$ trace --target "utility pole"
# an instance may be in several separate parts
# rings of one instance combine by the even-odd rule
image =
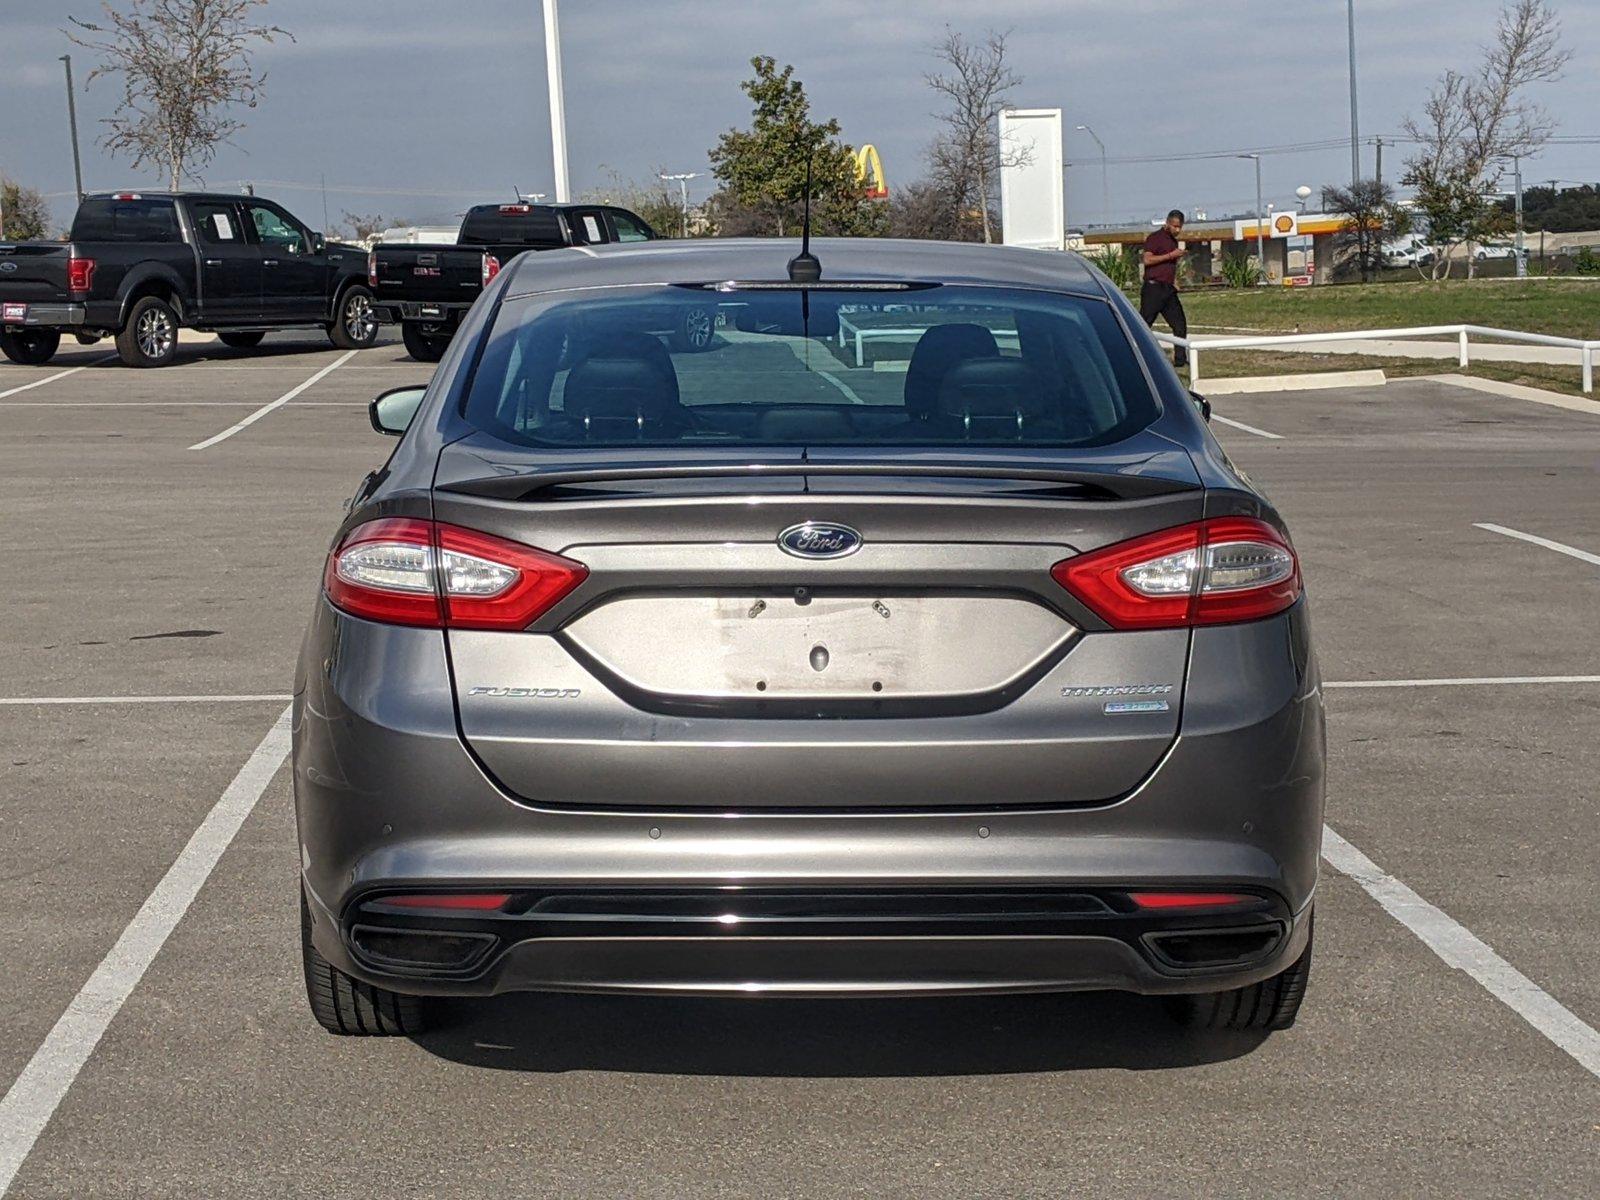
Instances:
[[[1350,98],[1350,136],[1352,160],[1352,186],[1360,181],[1360,167],[1356,59],[1356,46],[1354,0],[1347,0],[1348,42]]]
[[[1264,234],[1265,222],[1262,198],[1261,168],[1260,155],[1256,153],[1236,155],[1237,158],[1254,160],[1257,201],[1256,214],[1256,228],[1258,247],[1258,258],[1264,282],[1266,277],[1267,268],[1264,251]]]
[[[1087,132],[1099,147],[1102,167],[1102,221],[1108,225],[1112,223],[1110,207],[1106,148],[1104,144],[1092,128],[1083,123],[1075,127],[1081,131]]]
[[[62,55],[59,60],[64,63],[69,115],[69,122],[77,199],[81,205],[84,194],[72,70],[71,55]]]
[[[562,80],[557,0],[543,0],[546,58],[556,203],[570,202],[570,192],[564,112],[564,96]]]
[[[689,238],[689,205],[687,193],[687,182],[699,176],[699,172],[688,173],[662,173],[657,176],[665,182],[677,182],[680,187],[682,207],[682,237]]]
[[[1515,273],[1517,278],[1526,278],[1527,268],[1524,249],[1525,243],[1523,201],[1523,181],[1520,166],[1520,156],[1513,156],[1515,188],[1515,224],[1516,232],[1514,253],[1515,257]]]
[[[1376,160],[1376,164],[1375,177],[1376,181],[1381,187],[1383,176],[1383,153],[1384,141],[1381,135],[1375,138]]]

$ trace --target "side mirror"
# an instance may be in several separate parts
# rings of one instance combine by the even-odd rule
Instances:
[[[320,254],[324,252],[326,248],[326,239],[323,233],[317,232],[311,233],[311,240],[313,253]]]
[[[400,436],[405,433],[416,413],[427,390],[425,385],[408,385],[387,390],[369,403],[369,418],[375,431],[390,436]]]
[[[1210,423],[1212,415],[1212,407],[1210,401],[1205,397],[1191,390],[1189,395],[1199,411],[1204,421]]]

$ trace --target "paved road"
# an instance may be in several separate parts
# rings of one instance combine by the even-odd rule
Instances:
[[[8,1197],[542,1196],[1589,1195],[1600,1193],[1600,1080],[1465,971],[1451,968],[1347,875],[1325,871],[1315,978],[1300,1026],[1272,1039],[1180,1036],[1152,1002],[1113,996],[829,1003],[525,997],[460,1009],[449,1028],[416,1041],[339,1041],[313,1026],[301,995],[294,922],[295,854],[288,778],[280,769],[31,1147]],[[428,375],[388,345],[358,354],[241,432],[201,452],[187,449],[292,391],[343,357],[324,343],[275,337],[262,355],[199,346],[163,372],[95,366],[0,400],[0,499],[10,555],[0,653],[8,664],[2,704],[5,864],[0,877],[0,1087],[10,1087],[281,713],[301,629],[342,500],[390,448],[368,430],[361,403],[383,388]],[[1282,436],[1274,441],[1219,425],[1224,445],[1284,506],[1304,556],[1326,676],[1348,683],[1453,677],[1600,675],[1600,567],[1480,525],[1495,525],[1600,554],[1597,418],[1429,383],[1400,383],[1372,391],[1225,397],[1218,413]],[[1331,826],[1383,868],[1472,932],[1587,1029],[1598,1024],[1600,683],[1347,688],[1331,691]],[[36,699],[136,695],[266,696],[223,703],[41,704]],[[0,368],[0,394],[102,357],[76,348],[44,369]]]

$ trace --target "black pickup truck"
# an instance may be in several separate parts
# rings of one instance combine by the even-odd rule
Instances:
[[[490,279],[518,253],[606,243],[656,240],[658,235],[644,220],[626,209],[599,204],[545,205],[521,202],[473,206],[465,215],[455,244],[377,244],[368,256],[368,281],[380,321],[400,324],[405,345],[413,359],[438,362],[462,318]],[[674,329],[665,330],[683,350],[702,350],[711,345],[715,313],[709,308],[689,311]]]
[[[0,350],[13,362],[34,366],[50,360],[65,332],[87,345],[111,335],[124,364],[140,367],[164,366],[175,358],[179,327],[214,332],[230,347],[255,347],[267,332],[292,328],[321,328],[338,348],[363,348],[374,344],[378,331],[361,248],[327,242],[278,204],[258,197],[228,194],[125,192],[90,195],[81,202],[67,242],[0,242]]]

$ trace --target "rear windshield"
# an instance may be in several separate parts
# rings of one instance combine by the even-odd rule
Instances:
[[[519,245],[561,246],[565,243],[559,216],[554,209],[527,206],[530,211],[521,211],[523,205],[474,207],[467,212],[458,236],[460,244],[489,245],[509,244]]]
[[[910,291],[795,290],[721,292],[662,286],[538,296],[507,301],[502,307],[463,411],[471,424],[506,441],[543,446],[736,443],[871,444],[1099,445],[1121,440],[1152,422],[1159,411],[1125,332],[1104,300],[1051,293],[943,286]]]
[[[134,200],[90,199],[80,204],[71,232],[71,239],[75,241],[173,243],[181,240],[174,203],[169,200]]]

